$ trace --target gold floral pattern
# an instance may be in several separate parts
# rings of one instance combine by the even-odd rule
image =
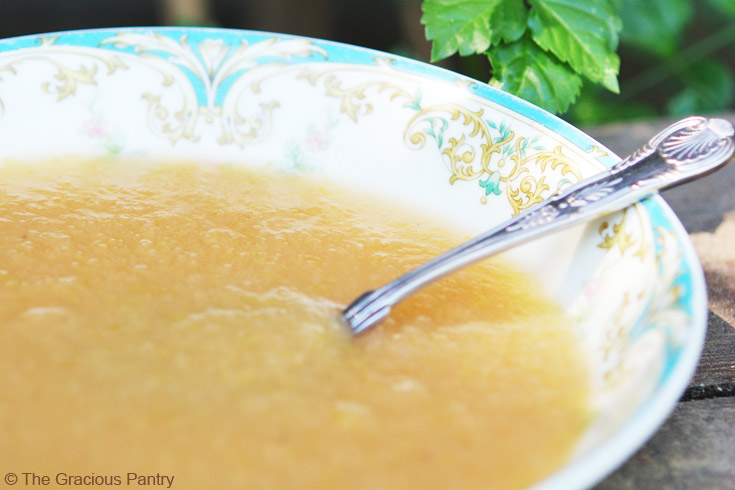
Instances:
[[[31,62],[41,62],[50,64],[56,68],[55,82],[47,81],[42,82],[41,87],[43,92],[57,95],[57,102],[77,93],[78,84],[97,85],[98,61],[107,69],[107,75],[111,75],[119,69],[128,68],[117,54],[96,49],[83,47],[74,47],[62,45],[56,46],[57,37],[40,37],[40,46],[17,51],[3,57],[4,64],[0,65],[0,73],[5,72],[15,76],[20,65]],[[88,65],[81,64],[74,68],[67,66],[59,61],[65,55],[82,54],[93,62]],[[0,116],[4,105],[0,99]]]
[[[627,229],[626,225],[628,214],[632,212],[636,213],[638,217],[637,223],[641,226],[645,222],[641,214],[643,212],[640,205],[636,205],[623,209],[619,215],[619,220],[616,222],[609,220],[603,220],[598,229],[598,233],[602,237],[602,241],[597,244],[599,248],[610,250],[617,247],[622,255],[633,249],[633,255],[643,259],[646,253],[650,249],[647,243],[642,239],[645,235],[645,231],[641,229],[635,230]]]
[[[539,136],[517,136],[508,124],[496,122],[486,119],[484,109],[472,110],[457,104],[443,104],[422,109],[408,122],[405,135],[410,143],[419,147],[425,144],[428,137],[434,138],[451,171],[450,182],[476,180],[485,191],[481,199],[484,204],[490,194],[500,195],[504,191],[514,215],[544,200],[565,186],[579,181],[581,176],[577,163],[566,155],[560,144],[548,150],[539,143]]]
[[[387,96],[390,101],[401,100],[402,107],[415,112],[406,124],[404,137],[408,144],[420,149],[430,137],[435,141],[450,170],[449,182],[453,184],[458,181],[477,181],[483,191],[480,200],[484,205],[489,195],[506,195],[514,215],[542,201],[565,186],[581,179],[577,163],[565,154],[561,144],[546,150],[540,143],[540,135],[517,136],[508,124],[490,121],[484,117],[485,109],[481,108],[474,110],[456,103],[438,104],[424,107],[420,90],[406,88],[413,78],[391,71],[390,63],[382,62],[376,67],[309,68],[302,71],[299,76],[315,86],[321,79],[327,96],[340,99],[340,111],[354,122],[372,112],[374,107],[369,98],[370,93]],[[340,79],[338,75],[357,71],[379,75],[377,79],[350,84]],[[600,156],[607,155],[596,146],[589,150]]]
[[[250,81],[252,76],[277,64],[276,60],[287,61],[294,57],[307,57],[316,54],[324,56],[325,52],[307,40],[270,38],[251,44],[245,39],[236,49],[220,40],[207,39],[191,47],[186,34],[177,40],[158,34],[121,33],[102,42],[117,47],[134,47],[138,58],[146,62],[161,74],[163,87],[175,86],[179,94],[179,103],[164,102],[161,94],[146,92],[142,96],[149,106],[149,123],[156,132],[167,137],[174,143],[180,139],[195,141],[199,138],[197,130],[203,119],[206,124],[218,124],[220,135],[217,140],[222,145],[234,143],[241,147],[251,142],[258,141],[267,135],[272,124],[272,110],[279,106],[276,100],[260,102],[245,116],[240,110],[242,98],[246,92],[254,93],[259,90],[258,84]]]
[[[378,94],[387,94],[391,101],[401,98],[405,99],[408,104],[418,105],[418,95],[409,91],[392,81],[385,79],[362,82],[346,88],[344,81],[340,80],[333,69],[319,69],[311,68],[303,70],[298,77],[306,80],[312,85],[316,85],[319,80],[323,79],[326,95],[340,100],[340,112],[348,116],[352,121],[357,122],[359,116],[370,114],[373,110],[373,104],[368,101],[368,91],[373,90]],[[359,70],[364,72],[365,68]],[[346,71],[342,68],[341,72]]]
[[[145,91],[140,97],[148,104],[148,123],[155,132],[167,138],[173,143],[181,139],[195,141],[199,139],[198,128],[202,124],[219,126],[218,143],[225,145],[234,143],[242,147],[267,135],[272,123],[272,110],[279,106],[277,101],[258,102],[247,116],[241,112],[243,94],[247,91],[257,92],[259,88],[256,83],[250,83],[244,73],[253,74],[295,57],[326,56],[324,50],[315,46],[309,40],[268,38],[251,44],[246,40],[234,48],[220,40],[208,39],[190,46],[186,34],[177,40],[161,34],[126,32],[102,40],[101,46],[111,46],[118,49],[133,48],[135,55],[109,50],[56,44],[57,37],[41,38],[41,46],[18,50],[0,67],[0,71],[15,74],[17,65],[34,60],[49,63],[57,68],[56,83],[47,81],[42,84],[42,91],[56,94],[58,102],[75,94],[79,84],[97,85],[98,61],[107,68],[107,75],[112,75],[116,70],[128,68],[123,59],[133,63],[142,63],[160,73],[162,92]],[[80,55],[91,60],[92,64],[71,68],[58,61],[58,54]],[[0,99],[0,115],[4,106]]]

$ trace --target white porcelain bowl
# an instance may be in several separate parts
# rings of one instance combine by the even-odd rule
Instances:
[[[477,235],[569,184],[614,164],[619,158],[585,134],[544,111],[489,86],[439,68],[375,51],[312,39],[266,33],[216,29],[158,28],[95,30],[22,37],[0,42],[0,160],[29,161],[65,156],[180,159],[267,165],[389,195],[459,224]],[[645,442],[670,413],[693,372],[703,343],[707,315],[703,275],[685,231],[663,199],[655,197],[616,214],[513,250],[508,255],[535,275],[551,295],[568,309],[590,360],[595,417],[569,464],[534,488],[584,489],[605,477]]]

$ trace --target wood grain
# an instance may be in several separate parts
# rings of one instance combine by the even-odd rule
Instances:
[[[694,233],[690,235],[702,263],[708,288],[709,302],[710,309],[729,324],[735,326],[735,245],[735,211],[729,210],[724,212],[722,220],[713,233],[707,232]],[[735,191],[730,190],[729,196],[735,201]],[[735,177],[732,184],[735,190]]]
[[[732,490],[735,486],[735,401],[735,397],[724,397],[680,403],[666,423],[641,450],[618,470],[596,487],[596,490],[641,489],[661,489]]]
[[[707,398],[727,396],[735,396],[735,353],[733,348],[735,344],[735,330],[726,322],[714,313],[709,313],[707,337],[697,370],[682,400],[693,400]]]

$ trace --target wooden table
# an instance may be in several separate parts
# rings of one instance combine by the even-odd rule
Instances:
[[[735,490],[735,162],[724,169],[704,178],[662,193],[687,229],[703,264],[707,283],[709,314],[707,338],[697,371],[673,413],[651,440],[620,468],[597,486],[594,490],[647,489]],[[629,124],[619,124],[587,129],[587,133],[621,156],[628,155],[671,121],[654,121]],[[722,116],[735,122],[735,113]]]

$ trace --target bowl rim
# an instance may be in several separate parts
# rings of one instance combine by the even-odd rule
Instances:
[[[649,212],[655,212],[674,234],[682,251],[681,263],[686,269],[689,288],[688,311],[691,320],[687,326],[689,342],[683,345],[675,363],[665,380],[656,387],[652,395],[627,417],[618,430],[591,451],[573,458],[546,478],[529,487],[534,490],[588,488],[601,481],[618,468],[650,439],[674,410],[696,368],[703,349],[707,325],[708,311],[705,279],[702,267],[686,229],[666,201],[657,192],[643,203]],[[70,40],[78,38],[76,45],[98,47],[82,41],[86,37],[110,33],[155,33],[178,34],[201,33],[211,37],[226,35],[249,39],[265,38],[302,39],[326,49],[358,53],[366,59],[384,58],[395,62],[393,69],[429,78],[455,82],[459,80],[466,84],[473,95],[499,105],[542,126],[580,148],[595,146],[607,152],[607,156],[597,160],[608,168],[621,158],[580,129],[543,109],[486,83],[435,65],[403,56],[361,46],[307,36],[256,30],[214,27],[140,26],[65,30],[23,35],[0,39],[0,55],[20,49],[37,46],[40,39],[54,37]],[[338,57],[322,61],[365,65],[363,58],[342,60]]]

